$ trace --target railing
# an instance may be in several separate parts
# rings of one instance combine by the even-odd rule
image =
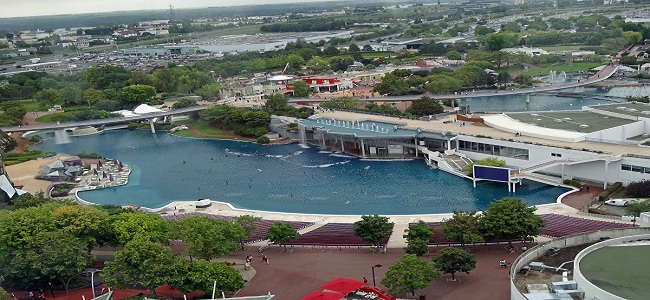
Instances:
[[[590,213],[581,211],[580,211],[576,214],[580,215],[598,218],[607,219],[612,220],[623,221],[623,217],[621,216],[606,215]]]
[[[601,139],[595,138],[585,137],[586,142],[587,141],[604,143],[611,144],[623,145],[632,146],[636,146],[640,145],[643,141],[634,141],[636,142],[622,141],[605,139]]]

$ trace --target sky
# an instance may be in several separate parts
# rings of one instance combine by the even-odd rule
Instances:
[[[170,4],[176,8],[186,8],[247,5],[266,4],[272,3],[276,4],[283,3],[310,2],[323,2],[332,0],[107,0],[18,0],[0,0],[0,18],[32,16],[64,14],[71,14],[116,11],[141,10],[168,9]]]

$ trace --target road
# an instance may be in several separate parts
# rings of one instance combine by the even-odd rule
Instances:
[[[111,124],[120,123],[167,116],[176,115],[199,111],[207,108],[209,106],[192,106],[194,107],[189,107],[172,110],[161,112],[152,113],[129,117],[121,117],[102,119],[79,121],[73,122],[40,124],[20,126],[0,127],[0,130],[8,133],[13,132],[22,132],[55,129],[61,129],[85,126],[91,126]]]

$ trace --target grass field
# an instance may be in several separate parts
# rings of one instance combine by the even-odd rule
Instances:
[[[195,128],[204,134],[208,135],[231,136],[236,135],[232,131],[224,130],[217,128],[211,126],[201,122],[192,120],[183,120],[181,121],[175,122],[175,125],[189,125]],[[187,137],[206,137],[204,136],[195,134],[189,130],[182,130],[174,133],[177,135]]]
[[[599,66],[601,66],[605,63],[583,62],[578,62],[571,65],[558,65],[539,68],[527,71],[522,74],[533,76],[537,76],[548,75],[550,71],[562,72],[563,71],[568,73],[573,72],[583,71],[587,71]]]
[[[29,112],[41,111],[42,109],[38,103],[33,100],[20,100],[19,103]]]
[[[47,123],[64,122],[68,115],[68,113],[62,112],[58,112],[60,113],[55,113],[42,116],[36,119],[37,122],[43,123]]]

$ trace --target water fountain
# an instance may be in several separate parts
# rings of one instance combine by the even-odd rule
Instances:
[[[58,144],[66,144],[71,142],[70,138],[68,134],[65,130],[66,129],[57,129],[55,132],[55,143]]]

